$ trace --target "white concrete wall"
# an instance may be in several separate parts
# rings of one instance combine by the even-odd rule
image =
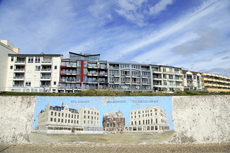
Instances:
[[[192,142],[197,143],[211,143],[230,142],[230,96],[180,96],[176,97],[172,97],[173,103],[173,109],[172,113],[173,117],[174,129],[177,133],[177,138],[174,139],[174,142],[181,143],[188,143]]]
[[[173,104],[173,108],[172,112],[174,127],[176,134],[168,143],[213,143],[230,142],[230,95],[226,96],[180,96],[172,97]],[[35,103],[36,97],[29,97],[12,96],[6,97],[0,96],[0,143],[19,142],[17,143],[29,142],[29,136],[32,130],[32,126],[34,114]]]
[[[6,143],[15,142],[20,143],[27,142],[29,141],[29,137],[32,130],[32,126],[34,114],[35,104],[36,97],[28,96],[29,97],[23,96],[25,97],[12,96],[6,97],[0,96],[0,143]]]
[[[6,83],[8,71],[10,68],[10,66],[8,64],[8,54],[14,54],[16,53],[11,50],[5,47],[0,44],[0,73],[1,71],[0,80],[0,91],[5,91],[6,89]]]

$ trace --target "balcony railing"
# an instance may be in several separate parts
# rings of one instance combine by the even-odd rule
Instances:
[[[154,73],[162,73],[162,71],[160,70],[153,70]]]
[[[24,61],[15,61],[15,63],[22,63],[22,64],[26,62]]]
[[[51,64],[53,62],[51,61],[41,61],[41,64]]]
[[[99,83],[107,83],[107,80],[98,80]]]
[[[41,69],[41,71],[51,71],[51,69]]]
[[[97,76],[99,74],[96,72],[88,72],[88,75],[93,76]]]
[[[14,69],[14,71],[25,71],[25,69]]]
[[[132,75],[131,77],[135,78],[140,77],[140,75]]]
[[[23,87],[23,85],[13,85],[13,87]]]
[[[108,67],[106,66],[100,66],[102,65],[98,66],[102,69],[104,69]]]
[[[50,87],[52,85],[49,84],[47,85],[40,85],[40,87]]]
[[[162,79],[162,77],[153,77],[153,79]]]
[[[147,75],[142,75],[142,78],[149,78],[151,76]]]
[[[14,77],[14,79],[24,79],[24,75],[23,77]]]
[[[119,67],[115,66],[109,66],[110,69],[119,69]]]
[[[99,73],[99,75],[106,76],[109,74],[107,73]]]
[[[130,74],[126,74],[125,77],[130,77]]]
[[[117,74],[113,74],[114,77],[119,77],[121,75]]]
[[[42,76],[41,79],[51,79],[51,76]]]

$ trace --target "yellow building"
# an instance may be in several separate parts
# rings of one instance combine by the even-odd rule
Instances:
[[[219,92],[223,91],[224,92],[230,92],[230,77],[227,77],[219,75],[207,73],[202,73],[202,86],[209,91],[214,91]]]

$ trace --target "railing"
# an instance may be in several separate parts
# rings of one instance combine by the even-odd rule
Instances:
[[[23,85],[13,85],[13,87],[23,87]]]
[[[98,80],[99,83],[107,83],[107,80]]]
[[[183,81],[183,79],[181,78],[175,78],[176,81]]]
[[[103,69],[107,68],[107,66],[101,66],[100,64],[100,68]]]
[[[119,84],[121,82],[117,81],[114,81],[114,83]]]
[[[160,70],[153,70],[153,72],[159,73],[163,72]]]
[[[25,71],[25,69],[14,69],[14,71]]]
[[[142,78],[149,78],[151,76],[147,75],[142,75]]]
[[[96,72],[88,72],[88,76],[89,75],[97,76],[99,74]]]
[[[182,72],[174,71],[175,74],[184,74]]]
[[[108,67],[111,69],[119,69],[119,67],[113,66]]]
[[[126,74],[125,77],[130,77],[130,74]]]
[[[40,85],[40,87],[50,87],[52,85]]]
[[[143,84],[150,84],[150,82],[148,82],[144,81],[144,82],[141,83]]]
[[[51,79],[51,76],[42,76],[41,79]]]
[[[162,84],[153,84],[153,86],[162,86]]]
[[[15,61],[15,63],[25,63],[25,61]]]
[[[14,77],[14,79],[24,79],[24,75],[23,77]]]
[[[41,69],[41,71],[51,71],[51,69]]]
[[[99,73],[99,75],[103,75],[104,76],[108,75],[108,73]]]
[[[119,77],[121,75],[117,74],[113,74],[114,77]]]
[[[49,64],[53,61],[41,61],[41,63],[47,64],[45,63]]]
[[[144,71],[148,70],[147,71],[151,69],[147,68],[141,68],[141,70],[146,70]]]
[[[140,75],[133,75],[130,77],[136,77],[134,78],[139,77],[140,77]]]
[[[88,63],[87,67],[90,68],[98,68],[98,65],[89,65]]]
[[[126,81],[123,83],[127,84],[130,84],[130,81]]]
[[[162,79],[162,77],[153,77],[153,79]]]

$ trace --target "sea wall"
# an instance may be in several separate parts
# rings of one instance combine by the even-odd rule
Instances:
[[[175,136],[169,140],[162,143],[213,143],[230,142],[230,96],[172,96],[172,121],[174,125]],[[30,136],[32,129],[32,125],[34,121],[34,115],[35,109],[36,97],[28,96],[7,96],[9,97],[0,96],[0,143],[26,143],[31,142]],[[59,97],[64,99],[66,97]]]

